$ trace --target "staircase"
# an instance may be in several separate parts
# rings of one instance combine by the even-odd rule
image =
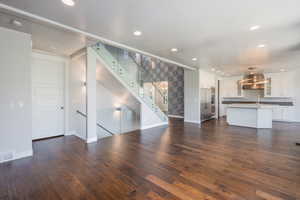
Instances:
[[[157,99],[160,101],[166,97],[153,98],[149,93],[144,87],[140,79],[141,67],[137,65],[137,64],[130,56],[123,58],[125,57],[120,56],[121,49],[115,48],[116,51],[111,50],[101,43],[97,43],[96,45],[92,46],[92,48],[101,58],[105,62],[105,66],[116,78],[120,80],[137,99],[142,103],[147,105],[159,118],[163,122],[168,122],[168,118],[166,114],[161,110],[158,104]]]

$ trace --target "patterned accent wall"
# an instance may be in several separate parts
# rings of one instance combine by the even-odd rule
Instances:
[[[168,114],[173,115],[184,116],[184,72],[183,68],[154,59],[140,54],[122,49],[117,48],[109,45],[106,45],[110,52],[114,52],[115,59],[119,59],[119,56],[123,57],[123,56],[127,59],[128,56],[135,61],[137,65],[143,69],[141,73],[139,73],[137,78],[141,84],[148,82],[157,82],[168,81]]]
[[[143,56],[141,56],[136,60],[141,63],[145,70],[147,75],[143,75],[143,79],[145,82],[150,81],[168,81],[168,115],[175,115],[184,116],[184,69],[175,65],[169,64]]]

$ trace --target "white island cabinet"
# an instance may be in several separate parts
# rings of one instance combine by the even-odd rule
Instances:
[[[248,127],[255,128],[272,128],[272,106],[268,105],[256,104],[233,104],[227,107],[227,121],[229,125]]]

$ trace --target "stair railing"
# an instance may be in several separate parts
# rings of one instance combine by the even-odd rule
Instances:
[[[140,85],[137,80],[135,80],[131,77],[129,76],[131,75],[120,63],[117,58],[116,59],[103,43],[98,43],[94,46],[93,47],[94,49],[101,58],[107,63],[107,67],[108,67],[121,79],[130,87],[132,91],[138,95],[146,104],[150,106],[153,111],[164,121],[168,121],[168,118],[164,112],[160,109],[151,96],[147,95],[145,95],[144,88],[140,86]]]
[[[107,132],[111,135],[116,135],[110,131],[99,123],[97,121],[96,125],[101,128]],[[87,115],[78,110],[77,109],[76,113],[86,118],[87,118]]]

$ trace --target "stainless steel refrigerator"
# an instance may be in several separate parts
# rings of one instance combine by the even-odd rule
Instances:
[[[201,119],[202,122],[208,120],[215,118],[216,107],[215,103],[216,91],[215,87],[210,87],[212,88],[202,88],[200,89],[201,103],[200,107]]]

